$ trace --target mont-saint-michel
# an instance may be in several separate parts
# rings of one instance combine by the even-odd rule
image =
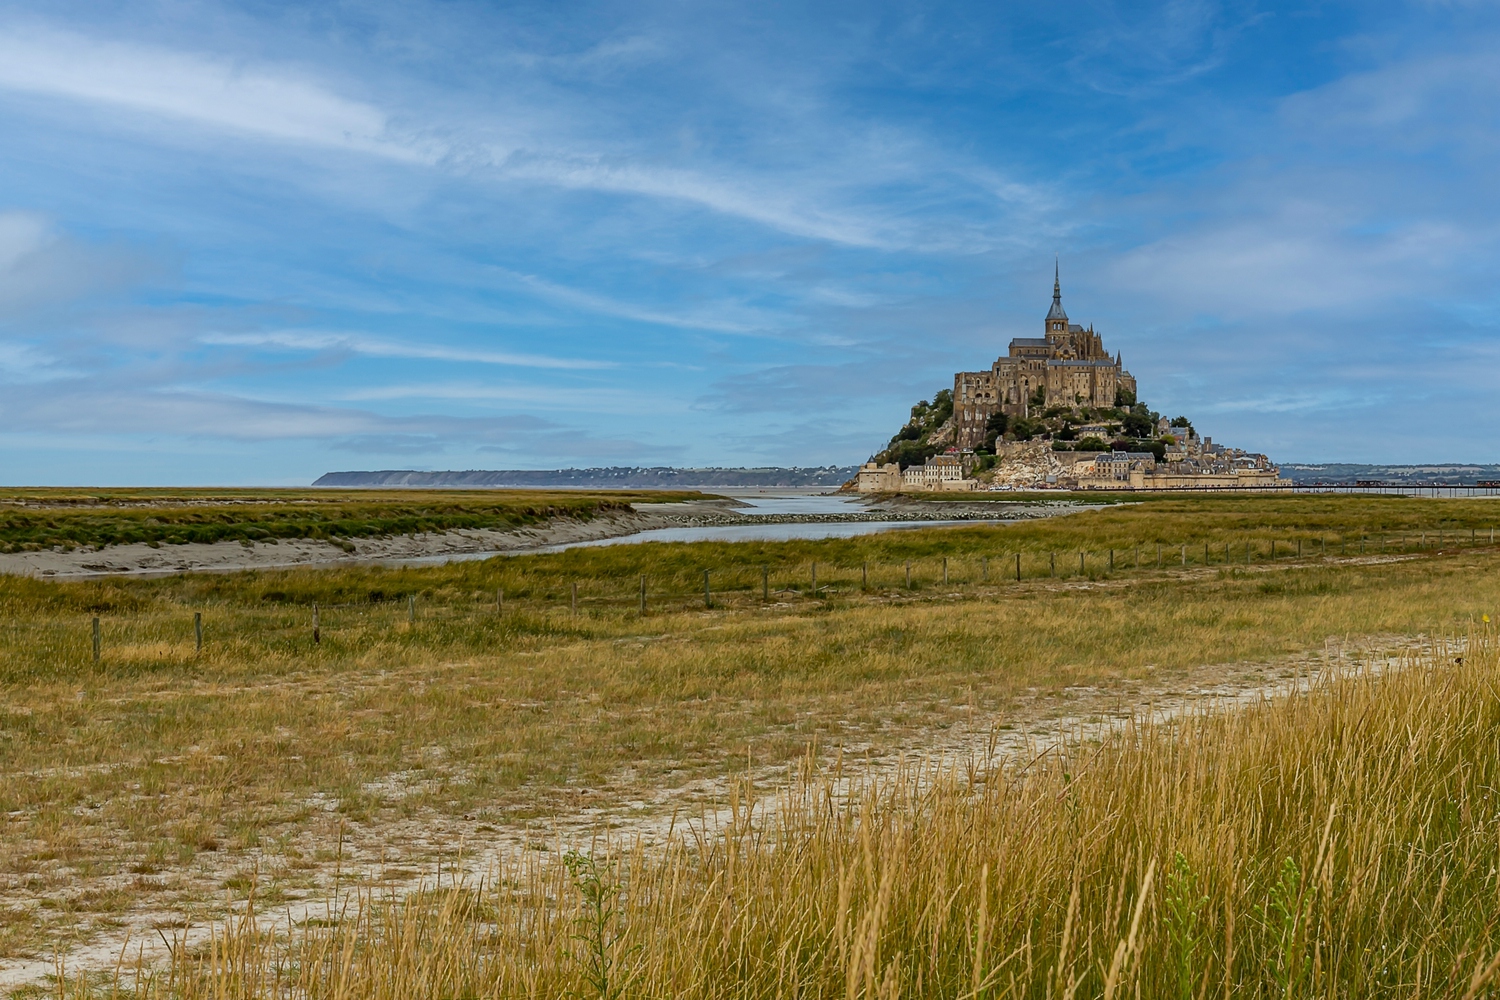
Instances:
[[[1045,316],[1043,337],[1013,337],[1006,352],[985,370],[955,372],[953,387],[913,406],[910,419],[881,451],[861,467],[854,483],[860,492],[880,493],[1049,487],[1122,490],[1193,489],[1199,490],[1260,489],[1290,486],[1267,456],[1221,445],[1199,434],[1187,417],[1164,418],[1139,399],[1136,379],[1125,369],[1120,352],[1110,356],[1098,331],[1070,321],[1062,301],[1060,274],[1055,270],[1052,303]]]

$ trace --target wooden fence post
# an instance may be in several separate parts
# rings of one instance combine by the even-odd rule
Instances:
[[[911,565],[910,560],[906,560],[905,566],[906,588],[910,590],[912,585],[911,570]]]
[[[817,572],[816,574],[817,564],[814,560],[811,565],[811,591],[813,596],[816,597],[818,589],[817,584]]]
[[[1049,552],[1049,575],[1055,578],[1056,574],[1056,561],[1055,552]]]
[[[575,580],[571,585],[571,614],[576,617],[578,608],[578,586]]]
[[[640,576],[639,599],[639,612],[641,617],[645,617],[646,613],[646,603],[647,599],[646,594],[647,589],[646,584],[646,575]]]
[[[769,572],[768,565],[763,564],[762,568],[763,586],[763,602],[769,602]]]
[[[1109,572],[1113,573],[1115,569],[1114,551],[1111,547],[1109,550]]]
[[[101,661],[101,650],[102,642],[100,617],[94,616],[92,619],[92,654],[94,663],[97,664]]]
[[[503,589],[497,588],[496,595],[496,610],[497,614],[503,613]]]
[[[1186,546],[1184,542],[1181,546],[1181,564],[1184,568],[1187,564],[1186,555]]]
[[[710,571],[705,569],[703,574],[704,584],[704,600],[706,608],[712,608],[710,584]]]
[[[201,612],[194,612],[194,619],[195,647],[195,652],[201,653],[203,642],[202,615]]]
[[[1022,558],[1021,553],[1017,552],[1015,557],[1016,575],[1016,581],[1020,582],[1022,578],[1022,569],[1021,562]]]
[[[942,559],[942,583],[946,586],[948,583],[948,559],[945,555]]]
[[[1085,564],[1085,552],[1080,549],[1079,558],[1080,567],[1079,571],[1080,575],[1086,575]]]
[[[415,610],[415,595],[409,595],[408,606],[408,620],[410,624],[414,624],[416,619]]]
[[[320,644],[319,607],[317,602],[313,602],[312,612],[313,640],[315,645]]]

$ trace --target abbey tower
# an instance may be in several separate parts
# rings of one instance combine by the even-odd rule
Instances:
[[[1061,302],[1060,273],[1055,273],[1053,301],[1045,319],[1043,338],[1015,338],[1010,342],[1008,355],[997,359],[988,371],[956,373],[953,390],[955,437],[953,444],[965,451],[985,442],[987,420],[998,410],[1013,418],[1037,415],[1048,406],[1114,407],[1120,402],[1135,402],[1136,379],[1123,369],[1120,356],[1109,357],[1097,332],[1070,322]]]

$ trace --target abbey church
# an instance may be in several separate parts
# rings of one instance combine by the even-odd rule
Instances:
[[[970,450],[985,441],[987,420],[998,411],[1012,418],[1038,416],[1048,406],[1114,407],[1122,402],[1133,403],[1136,395],[1136,379],[1123,369],[1119,353],[1111,359],[1094,329],[1071,323],[1061,303],[1060,275],[1055,274],[1053,303],[1045,318],[1045,336],[1037,338],[1015,338],[1010,341],[1008,355],[997,359],[988,371],[956,373],[953,392],[954,444],[961,450]]]

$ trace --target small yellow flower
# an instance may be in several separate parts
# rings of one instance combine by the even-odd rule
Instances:
[[[1490,616],[1487,614],[1482,614],[1482,621],[1486,624],[1490,623]]]

